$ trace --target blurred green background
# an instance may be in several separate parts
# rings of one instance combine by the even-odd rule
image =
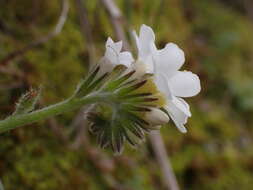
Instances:
[[[186,52],[186,62],[183,69],[190,70],[200,76],[202,87],[201,93],[196,97],[187,100],[191,105],[192,116],[187,124],[188,134],[181,134],[172,123],[168,126],[161,127],[161,131],[176,175],[181,188],[188,190],[232,190],[236,189],[249,190],[253,188],[253,151],[252,147],[253,119],[253,3],[249,0],[115,0],[120,8],[124,17],[124,24],[126,31],[134,29],[138,30],[142,23],[152,26],[156,34],[157,44],[161,49],[167,42],[173,42],[177,44]],[[137,149],[131,149],[128,145],[122,156],[114,156],[110,151],[98,149],[94,136],[87,134],[83,137],[85,142],[79,143],[82,136],[74,136],[72,124],[77,112],[62,115],[50,120],[38,123],[8,132],[0,136],[0,177],[7,190],[83,190],[112,189],[147,190],[162,189],[162,177],[149,142],[145,142]],[[60,101],[71,94],[81,77],[86,75],[89,57],[88,51],[90,46],[82,35],[75,1],[70,1],[70,11],[62,32],[47,42],[8,62],[1,61],[8,55],[51,31],[58,19],[61,9],[61,0],[0,0],[0,117],[3,118],[12,112],[19,96],[31,87],[37,87],[42,83],[43,91],[41,105],[46,105]],[[109,35],[116,40],[115,34],[109,16],[99,0],[84,1],[87,11],[97,56],[103,56],[105,41]],[[70,139],[66,140],[64,136],[70,134]]]

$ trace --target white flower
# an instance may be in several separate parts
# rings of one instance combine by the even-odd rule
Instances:
[[[178,71],[184,63],[185,60],[184,53],[178,46],[172,43],[168,43],[162,50],[158,50],[155,45],[155,38],[153,30],[149,27],[145,25],[141,25],[139,38],[135,33],[136,42],[138,50],[139,55],[138,60],[142,61],[146,66],[147,70],[145,71],[148,73],[154,73],[154,79],[155,83],[160,91],[165,95],[167,99],[167,103],[165,107],[174,123],[181,132],[185,133],[186,129],[184,126],[191,114],[189,106],[181,97],[190,97],[194,96],[200,92],[200,81],[197,75],[187,71]]]
[[[122,47],[122,41],[116,42],[115,42],[109,37],[107,40],[106,45],[106,49],[105,53],[104,58],[106,58],[113,67],[117,65],[124,65],[129,68],[134,60],[131,53],[126,51],[122,52],[121,53]]]

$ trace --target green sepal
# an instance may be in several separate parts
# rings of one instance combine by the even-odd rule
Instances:
[[[88,88],[95,79],[100,69],[100,67],[98,66],[96,66],[92,69],[94,70],[91,70],[87,76],[83,79],[81,81],[78,85],[76,90],[74,94],[75,97],[79,97],[79,98],[84,96],[87,95],[88,89]]]
[[[136,71],[132,71],[124,75],[117,78],[117,76],[113,81],[112,78],[110,82],[108,82],[108,83],[104,89],[106,91],[113,91],[117,89],[132,76],[135,72]]]
[[[143,80],[145,81],[138,82],[137,84],[131,85],[131,86],[119,89],[118,94],[119,96],[123,96],[129,94],[143,86],[147,81],[148,80]]]

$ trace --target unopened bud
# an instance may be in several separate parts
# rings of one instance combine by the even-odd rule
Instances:
[[[33,111],[37,102],[39,101],[41,91],[41,87],[39,90],[30,89],[28,92],[21,96],[21,97],[16,105],[16,108],[14,113],[13,114],[13,115],[24,114]]]
[[[165,124],[169,122],[169,116],[161,110],[157,108],[151,108],[151,111],[146,113],[145,116],[145,120],[151,124],[154,125],[161,125]]]

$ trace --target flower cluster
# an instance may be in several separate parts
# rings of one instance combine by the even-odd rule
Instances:
[[[111,38],[108,38],[106,45],[106,50],[104,58],[108,60],[105,64],[108,68],[112,69],[116,65],[121,64],[131,69],[131,68],[135,69],[139,75],[143,75],[147,73],[153,74],[155,83],[160,92],[166,97],[166,105],[163,107],[169,115],[167,118],[163,112],[153,109],[152,112],[147,114],[147,120],[153,121],[154,124],[165,123],[171,118],[179,130],[184,133],[186,132],[186,128],[184,126],[191,114],[189,106],[183,98],[186,97],[191,97],[197,95],[200,91],[200,81],[197,75],[187,71],[179,71],[185,61],[184,53],[175,43],[169,43],[162,49],[157,49],[155,45],[155,35],[152,28],[143,24],[140,30],[139,37],[134,30],[133,33],[138,51],[138,58],[135,62],[132,55],[129,51],[121,52],[122,46],[122,42],[113,42]]]
[[[163,49],[158,49],[155,44],[155,36],[152,28],[142,24],[139,34],[133,33],[138,51],[138,57],[136,61],[130,52],[126,51],[122,51],[122,42],[115,42],[109,37],[106,43],[106,50],[104,55],[99,64],[98,77],[104,79],[105,73],[113,76],[112,82],[107,82],[101,90],[106,93],[109,89],[113,89],[114,101],[118,102],[117,104],[109,103],[110,106],[100,105],[96,111],[90,114],[91,126],[91,131],[95,133],[98,137],[100,146],[103,147],[110,146],[116,152],[121,152],[123,143],[125,139],[132,145],[138,144],[135,137],[142,140],[144,136],[144,132],[157,128],[157,126],[168,123],[171,118],[180,131],[184,133],[186,132],[185,124],[191,115],[189,105],[185,102],[184,97],[192,97],[199,93],[201,88],[198,76],[188,71],[178,71],[185,62],[184,52],[176,45],[172,43],[168,43]],[[141,86],[143,89],[144,83],[146,86],[144,91],[140,90]],[[118,67],[125,67],[119,72]]]

